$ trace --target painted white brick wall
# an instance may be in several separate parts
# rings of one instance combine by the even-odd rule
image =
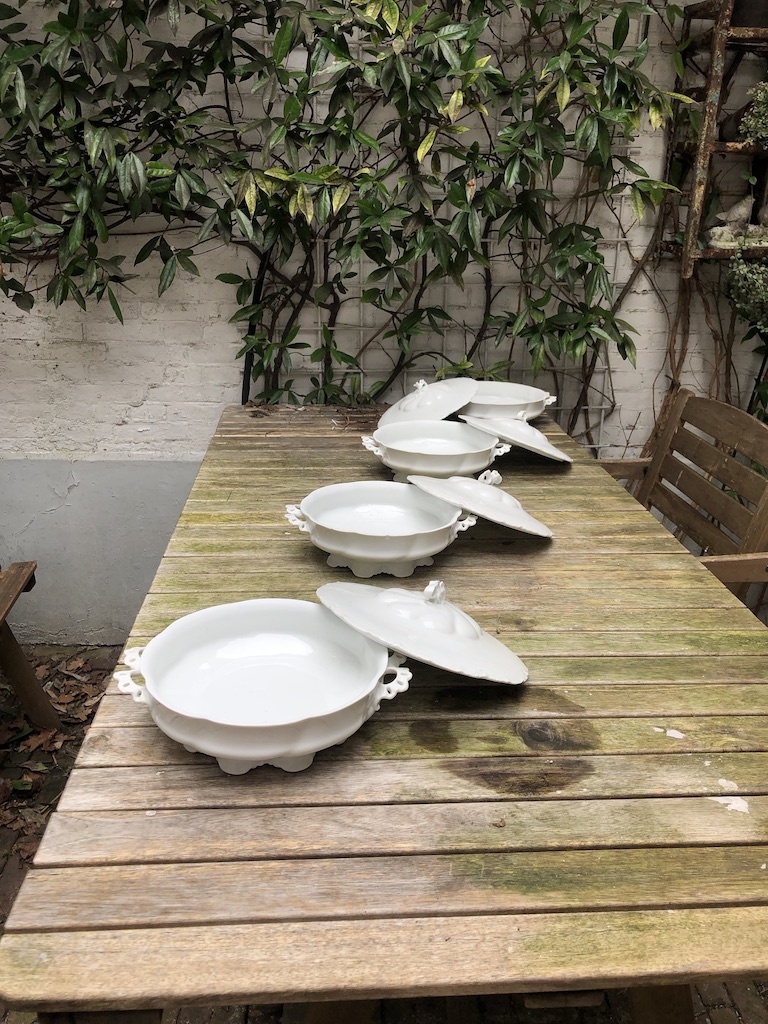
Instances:
[[[150,261],[137,268],[140,274],[120,297],[126,325],[119,324],[106,302],[81,312],[72,302],[58,309],[42,301],[29,315],[2,300],[3,338],[0,350],[0,458],[39,458],[196,460],[203,455],[223,406],[240,401],[242,360],[236,360],[242,330],[228,322],[236,307],[232,287],[215,280],[217,273],[242,270],[242,255],[216,245],[208,255],[199,259],[200,279],[180,271],[171,289],[158,299],[156,292],[156,262]],[[599,435],[604,452],[637,451],[650,431],[667,383],[663,369],[671,314],[676,300],[679,264],[669,258],[648,271],[654,275],[656,290],[641,276],[620,313],[637,329],[638,369],[611,356],[611,378],[618,406]],[[629,250],[623,240],[605,246],[606,262],[620,288],[651,236],[652,224],[636,224],[627,202],[620,211],[623,228],[629,231]],[[708,327],[700,310],[695,308],[691,326],[691,351],[685,383],[706,393],[717,361]],[[653,174],[664,173],[664,133],[647,131],[631,152]],[[655,27],[650,61],[644,69],[655,82],[673,86],[669,46]],[[750,344],[736,348],[735,358],[745,389],[758,364]],[[366,369],[374,381],[392,366],[392,355],[372,347],[366,355]],[[442,348],[448,357],[462,357],[467,339],[455,331]],[[475,291],[470,284],[463,294],[451,288],[449,293],[458,310],[473,306]],[[400,382],[390,397],[393,401],[423,373],[415,373]],[[360,335],[356,320],[340,339],[344,345]],[[607,239],[618,231],[609,216],[602,215]],[[194,239],[181,231],[172,238],[179,247]],[[128,240],[136,252],[147,236],[138,235]],[[316,341],[315,324],[306,324],[307,341]],[[372,324],[370,309],[362,309],[359,323]]]

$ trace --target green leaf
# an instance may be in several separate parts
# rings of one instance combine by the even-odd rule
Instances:
[[[620,51],[623,47],[628,35],[630,25],[629,16],[626,8],[622,7],[616,19],[613,32],[612,47],[615,51]]]
[[[191,199],[191,192],[188,184],[184,177],[178,174],[174,184],[174,192],[178,203],[182,210],[187,208]]]
[[[21,68],[17,66],[15,74],[14,82],[16,102],[20,111],[25,111],[27,102],[26,97],[26,91],[25,80]]]
[[[154,236],[141,247],[134,260],[134,265],[137,265],[146,260],[156,249],[160,240],[160,236]]]
[[[312,197],[305,184],[300,184],[297,196],[297,203],[298,209],[304,216],[308,223],[311,223],[314,215],[314,206]]]
[[[451,122],[455,122],[459,115],[463,107],[464,101],[464,95],[462,89],[456,89],[451,96],[446,107],[446,112]]]
[[[399,8],[395,0],[383,0],[382,7],[382,18],[389,29],[391,34],[394,34],[398,27],[400,16]]]
[[[437,130],[435,129],[429,132],[418,147],[416,156],[419,163],[423,162],[430,151],[435,141],[437,134]]]
[[[158,296],[162,295],[170,286],[175,278],[178,263],[177,258],[174,254],[166,262],[161,273],[158,286]]]
[[[346,182],[334,190],[332,200],[332,209],[334,214],[337,214],[346,203],[351,195],[351,186]]]
[[[642,192],[633,185],[630,190],[630,199],[633,211],[639,223],[642,221],[645,211],[645,202]]]
[[[275,37],[272,54],[273,60],[277,65],[281,65],[290,51],[293,40],[293,23],[286,19],[282,24]]]
[[[569,102],[571,91],[571,87],[568,78],[564,75],[559,79],[556,92],[556,96],[560,113],[564,112]]]
[[[177,33],[180,21],[180,11],[179,0],[168,0],[167,13],[168,22],[174,37]]]
[[[119,160],[117,168],[118,176],[118,184],[122,195],[125,200],[129,199],[133,191],[132,167],[132,163],[129,158],[131,154],[128,154]]]
[[[121,308],[117,299],[111,287],[107,287],[108,298],[111,306],[117,318],[122,325],[124,320]]]

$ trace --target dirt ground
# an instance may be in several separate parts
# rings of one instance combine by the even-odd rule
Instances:
[[[37,647],[26,649],[29,659],[63,722],[60,731],[40,731],[31,726],[18,711],[14,695],[0,674],[0,929],[4,922],[74,762],[77,752],[119,655],[119,648],[65,648]],[[438,999],[386,1000],[379,1005],[373,1024],[631,1024],[626,993],[613,992],[596,1008],[534,1009],[525,1007],[521,996],[491,996],[453,1000]],[[694,988],[694,1007],[698,1024],[768,1024],[768,978],[707,982]],[[288,1005],[204,1008],[170,1008],[163,1013],[163,1024],[306,1024],[301,1008]],[[0,1024],[37,1024],[32,1013],[7,1012],[0,1005]]]

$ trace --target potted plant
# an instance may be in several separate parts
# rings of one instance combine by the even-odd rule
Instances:
[[[738,134],[741,141],[752,143],[768,147],[768,80],[759,83],[748,92],[752,99],[740,119]]]
[[[740,252],[730,258],[727,279],[727,295],[739,316],[745,320],[761,335],[768,333],[768,260],[745,260]]]

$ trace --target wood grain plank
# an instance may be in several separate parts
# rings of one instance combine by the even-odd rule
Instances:
[[[728,657],[768,655],[768,630],[741,629],[712,632],[705,631],[627,632],[594,630],[584,631],[510,631],[506,633],[496,628],[494,616],[477,614],[473,616],[481,627],[494,634],[524,661],[535,656],[544,657],[585,658],[602,656],[606,658],[644,658],[696,656],[706,655]],[[130,633],[127,646],[144,646],[164,627],[159,627]]]
[[[741,907],[561,914],[542,914],[336,922],[313,922],[8,935],[0,946],[1,997],[15,1008],[122,1008],[190,1004],[267,1002],[351,998],[386,998],[516,991],[548,991],[690,981],[710,977],[759,975],[765,972],[768,943],[768,919],[764,907]]]
[[[689,608],[683,621],[679,615],[680,604],[657,607],[597,605],[590,613],[579,603],[570,607],[564,600],[558,605],[555,599],[546,607],[539,600],[535,603],[515,600],[505,604],[502,599],[480,605],[476,598],[471,601],[465,597],[460,606],[487,629],[491,622],[496,635],[512,635],[518,632],[532,633],[552,630],[555,626],[559,632],[573,632],[612,631],[628,633],[671,631],[719,633],[725,631],[743,630],[765,634],[766,626],[743,605],[714,608]],[[165,628],[181,616],[211,606],[209,595],[192,595],[187,600],[157,599],[153,595],[145,599],[132,628],[139,632],[151,632]],[[241,600],[249,600],[248,594],[239,596]]]
[[[713,682],[709,685],[613,685],[609,683],[574,686],[549,686],[542,684],[522,688],[491,684],[443,673],[441,682],[432,682],[437,673],[430,673],[429,681],[419,679],[395,700],[383,703],[377,715],[378,719],[414,719],[428,717],[433,720],[536,718],[572,718],[653,716],[768,715],[768,685],[743,683],[737,688]],[[122,694],[110,692],[101,700],[95,725],[100,728],[123,727],[148,724],[148,709]]]
[[[412,917],[618,909],[768,904],[766,879],[767,845],[762,846],[579,851],[572,850],[408,857],[382,857],[194,864],[105,866],[94,868],[54,868],[33,872],[13,908],[6,926],[8,933],[191,925],[389,917]]]
[[[768,750],[768,731],[761,716],[713,716],[697,718],[683,716],[646,718],[477,720],[433,721],[428,718],[409,721],[373,719],[342,744],[317,752],[315,762],[324,761],[515,755],[524,757],[626,754],[695,753]],[[95,725],[87,732],[76,761],[77,768],[202,763],[200,755],[190,753],[148,721],[145,728],[101,728]]]
[[[190,764],[168,762],[147,767],[76,768],[57,806],[66,811],[153,810],[180,808],[413,803],[574,798],[745,795],[768,794],[768,753],[740,753],[595,756],[531,758],[503,757],[476,757],[365,761],[316,760],[311,769],[289,778],[281,770],[265,765],[244,776],[226,776],[211,759],[189,754]]]
[[[205,862],[214,861],[427,854],[626,847],[760,844],[764,841],[768,824],[768,797],[727,797],[590,800],[554,800],[546,802],[499,801],[476,804],[466,803],[369,806],[175,810],[140,812],[57,813],[51,818],[34,861],[37,868],[113,864]]]

